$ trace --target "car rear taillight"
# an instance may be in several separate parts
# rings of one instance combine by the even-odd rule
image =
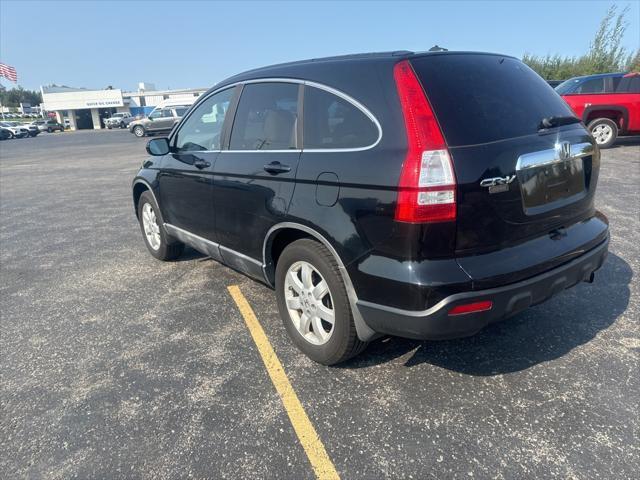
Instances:
[[[394,66],[394,76],[405,123],[408,143],[408,150],[402,168],[399,184],[395,219],[402,222],[419,223],[455,221],[456,217],[456,180],[450,156],[442,132],[424,91],[409,62],[405,59]]]

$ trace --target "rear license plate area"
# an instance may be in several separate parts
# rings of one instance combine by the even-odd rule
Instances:
[[[586,188],[583,158],[573,158],[565,161],[559,161],[523,170],[518,173],[525,213],[529,215],[536,215],[580,199],[586,194]]]

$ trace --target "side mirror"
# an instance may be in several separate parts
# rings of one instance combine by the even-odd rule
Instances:
[[[162,156],[168,154],[170,150],[169,143],[167,138],[162,137],[160,138],[156,138],[152,139],[147,143],[146,148],[147,153],[153,156]]]

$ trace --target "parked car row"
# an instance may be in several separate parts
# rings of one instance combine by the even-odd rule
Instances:
[[[39,119],[27,124],[25,124],[14,122],[0,122],[0,127],[1,131],[0,135],[0,139],[5,140],[5,139],[18,138],[34,137],[43,132],[47,132],[52,133],[57,131],[64,132],[64,126],[54,120]]]
[[[0,127],[5,132],[1,135],[1,139],[24,138],[30,136],[35,136],[40,132],[36,129],[35,130],[29,129],[27,125],[19,124],[15,122],[0,122]]]
[[[3,115],[5,119],[9,118],[13,119],[24,118],[41,118],[41,116],[37,114],[30,114],[10,113],[4,113],[4,115]]]

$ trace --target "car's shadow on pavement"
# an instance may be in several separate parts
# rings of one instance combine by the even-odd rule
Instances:
[[[573,349],[592,340],[598,333],[612,325],[625,310],[630,300],[630,284],[633,274],[631,267],[621,258],[610,253],[603,267],[597,272],[594,285],[581,284],[540,305],[529,309],[509,319],[489,326],[475,336],[460,339],[443,341],[420,341],[389,337],[374,341],[361,355],[339,366],[343,368],[362,368],[387,362],[408,355],[403,365],[410,367],[426,363],[465,374],[477,376],[491,376],[524,370],[534,365],[561,357]]]
[[[636,135],[634,136],[629,136],[619,137],[611,148],[614,149],[627,146],[636,146],[640,145],[640,135]]]
[[[183,253],[177,258],[172,261],[177,262],[182,262],[196,260],[208,260],[209,257],[188,246],[185,246]]]

